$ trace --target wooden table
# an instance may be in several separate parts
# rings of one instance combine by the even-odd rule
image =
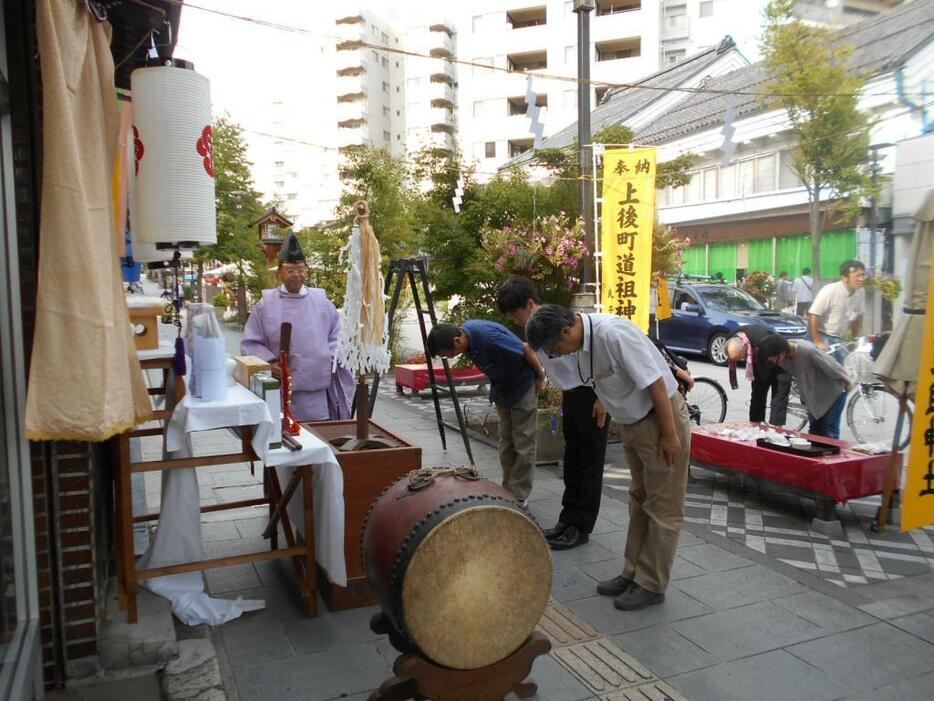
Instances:
[[[394,366],[396,390],[401,393],[404,388],[410,388],[415,395],[429,387],[431,382],[430,374],[426,363],[419,364],[398,364]],[[489,384],[489,378],[478,368],[473,367],[462,369],[450,368],[452,382],[456,385],[477,385],[482,388]],[[444,368],[437,366],[434,370],[435,381],[439,390],[447,391],[447,387]]]
[[[243,426],[240,451],[218,455],[132,462],[130,452],[130,438],[163,434],[176,402],[178,384],[172,370],[172,358],[152,357],[140,361],[144,369],[163,369],[163,387],[150,389],[150,395],[166,394],[166,408],[157,412],[155,418],[165,421],[162,428],[133,430],[117,437],[114,475],[119,607],[127,612],[128,621],[134,623],[138,621],[137,601],[138,583],[142,580],[168,575],[288,557],[292,559],[308,614],[317,615],[316,572],[313,509],[313,474],[311,465],[297,466],[293,478],[283,491],[275,469],[264,469],[264,497],[200,507],[200,512],[205,513],[261,505],[267,505],[272,529],[269,550],[147,569],[137,569],[133,533],[134,523],[158,520],[159,512],[133,516],[132,474],[137,473],[204,467],[260,460],[251,446],[252,430]],[[299,489],[304,498],[304,538],[301,542],[296,536],[285,507]],[[287,547],[279,550],[276,523],[281,521]]]

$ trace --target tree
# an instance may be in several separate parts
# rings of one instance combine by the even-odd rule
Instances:
[[[760,97],[768,108],[785,108],[797,142],[792,159],[792,167],[807,189],[810,202],[810,228],[813,275],[820,278],[820,240],[828,213],[823,211],[825,202],[830,202],[829,213],[856,213],[861,198],[869,195],[873,188],[866,161],[869,143],[870,117],[858,109],[859,96],[869,77],[851,68],[852,47],[839,41],[831,30],[806,24],[792,17],[793,0],[771,0],[765,11],[766,24],[761,45],[764,67],[769,77]]]
[[[217,243],[202,247],[197,254],[199,262],[211,260],[234,264],[237,268],[238,309],[241,323],[246,321],[246,293],[248,289],[256,298],[266,285],[265,270],[265,256],[256,231],[248,225],[265,211],[258,192],[254,188],[241,127],[225,115],[217,120],[213,129],[213,154],[215,173],[215,191],[217,218]]]

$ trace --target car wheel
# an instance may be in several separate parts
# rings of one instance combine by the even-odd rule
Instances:
[[[724,333],[716,333],[709,339],[707,350],[707,354],[710,361],[719,366],[727,366],[728,358],[726,351],[726,343],[728,335]]]

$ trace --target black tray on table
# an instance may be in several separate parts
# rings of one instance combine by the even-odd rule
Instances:
[[[840,453],[840,447],[836,445],[815,441],[811,441],[811,445],[806,447],[790,446],[785,446],[774,444],[763,438],[758,438],[756,443],[759,447],[763,447],[780,452],[788,453],[808,457],[818,457],[832,455],[836,455]]]

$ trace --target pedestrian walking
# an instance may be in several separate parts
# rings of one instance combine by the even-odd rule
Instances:
[[[793,292],[795,303],[795,312],[797,316],[803,317],[807,315],[807,311],[814,298],[813,289],[814,283],[813,279],[810,275],[811,271],[809,267],[804,267],[801,272],[801,275],[794,280],[793,285]]]

